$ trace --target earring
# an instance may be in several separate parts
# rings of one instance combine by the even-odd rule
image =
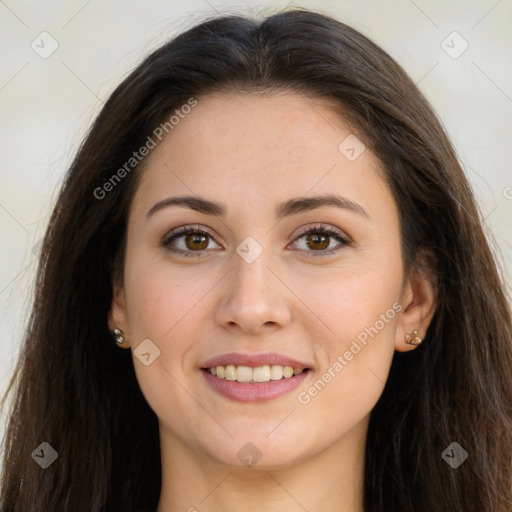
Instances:
[[[422,341],[422,340],[419,336],[419,332],[418,330],[414,330],[411,334],[406,334],[405,339],[405,343],[412,345],[419,345]]]
[[[120,345],[124,343],[124,340],[123,331],[117,328],[115,328],[112,332],[112,336],[113,336],[117,344]]]

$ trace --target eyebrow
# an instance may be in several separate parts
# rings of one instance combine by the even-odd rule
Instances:
[[[319,196],[296,198],[287,201],[278,205],[275,210],[275,215],[278,220],[288,216],[313,210],[314,209],[326,206],[331,206],[347,210],[362,216],[371,221],[371,218],[361,205],[342,196],[331,194]],[[169,197],[158,202],[148,211],[146,219],[165,208],[173,206],[179,206],[186,207],[204,214],[219,216],[226,216],[227,208],[222,204],[205,199],[198,196],[181,196],[179,197]]]

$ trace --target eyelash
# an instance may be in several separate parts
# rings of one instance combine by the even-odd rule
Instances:
[[[309,251],[303,250],[305,257],[327,257],[338,251],[345,246],[351,245],[351,241],[343,235],[340,231],[320,225],[312,227],[307,226],[300,229],[294,242],[308,234],[323,234],[337,239],[341,245],[336,248],[332,248],[328,250],[314,251]],[[170,244],[176,239],[187,234],[198,234],[207,236],[213,239],[212,234],[197,226],[190,226],[176,229],[167,234],[161,242],[160,245],[170,252],[188,257],[202,257],[196,253],[200,253],[207,249],[199,251],[184,251],[180,249],[174,249],[170,248]]]

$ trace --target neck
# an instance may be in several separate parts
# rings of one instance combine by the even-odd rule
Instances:
[[[314,511],[319,512],[364,512],[363,502],[364,462],[367,428],[367,418],[363,425],[359,424],[342,438],[323,452],[279,468],[266,467],[259,464],[249,467],[236,467],[224,464],[210,456],[182,443],[167,430],[160,427],[162,466],[162,488],[157,512],[232,512],[239,511],[241,506],[245,512],[270,512],[286,510],[292,512]]]

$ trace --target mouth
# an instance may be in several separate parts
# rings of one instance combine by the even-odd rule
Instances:
[[[214,377],[228,381],[235,381],[239,383],[250,384],[257,384],[266,383],[272,381],[279,381],[293,378],[293,377],[309,371],[310,369],[306,368],[278,365],[266,365],[254,367],[241,365],[227,364],[203,368],[201,369]]]
[[[290,393],[297,388],[313,373],[314,369],[312,365],[279,353],[269,352],[256,354],[232,352],[216,356],[203,363],[199,369],[210,389],[216,394],[224,398],[239,402],[252,403],[259,403],[276,399]]]
[[[200,369],[209,387],[217,396],[237,402],[248,403],[260,403],[274,400],[289,394],[300,386],[308,377],[312,369],[298,366],[287,366],[276,364],[266,364],[259,366],[250,366],[230,364],[204,367]]]

